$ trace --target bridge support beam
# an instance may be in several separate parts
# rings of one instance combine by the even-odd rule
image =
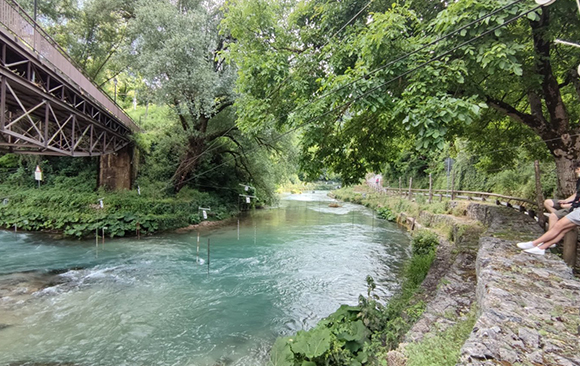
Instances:
[[[100,156],[99,178],[98,181],[99,187],[103,187],[108,190],[114,191],[123,190],[130,190],[133,184],[135,176],[135,171],[133,162],[134,158],[134,147],[130,145],[114,153]]]

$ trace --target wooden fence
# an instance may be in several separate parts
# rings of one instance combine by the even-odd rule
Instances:
[[[544,212],[544,199],[540,182],[539,162],[535,161],[536,188],[536,200],[534,201],[528,199],[487,192],[479,192],[455,190],[455,174],[453,174],[451,184],[451,189],[433,189],[431,173],[429,176],[429,189],[421,189],[413,188],[413,179],[410,177],[408,187],[403,187],[402,178],[399,178],[399,187],[384,187],[379,183],[375,183],[368,181],[368,185],[379,193],[394,196],[405,197],[411,201],[415,195],[427,196],[427,202],[432,203],[434,198],[438,198],[440,202],[445,197],[452,200],[459,199],[478,201],[495,201],[495,205],[501,205],[512,208],[524,213],[537,220],[539,225],[546,230],[546,224],[549,214]],[[576,264],[578,241],[578,237],[577,230],[573,230],[565,235],[563,242],[563,259],[568,265],[573,266]]]
[[[478,201],[495,201],[495,205],[501,205],[512,208],[524,213],[537,220],[540,226],[545,229],[547,218],[549,214],[544,212],[544,200],[540,180],[539,162],[535,161],[536,185],[536,201],[523,198],[510,196],[488,192],[482,192],[455,190],[455,172],[452,176],[450,189],[433,189],[432,178],[431,173],[429,176],[429,189],[421,189],[413,188],[413,179],[409,178],[409,186],[404,188],[402,178],[399,178],[399,187],[385,187],[368,181],[368,185],[379,193],[395,196],[405,197],[410,200],[416,195],[427,196],[428,203],[432,203],[434,198],[438,198],[440,202],[445,197],[452,200],[459,199]]]
[[[527,214],[533,218],[537,218],[537,212],[544,212],[538,208],[537,202],[522,198],[503,195],[494,193],[456,190],[452,189],[448,190],[436,189],[438,190],[429,189],[403,188],[381,187],[369,182],[369,186],[378,192],[384,194],[395,196],[405,197],[410,200],[416,195],[428,196],[428,202],[432,203],[435,198],[441,201],[444,197],[452,200],[459,199],[478,201],[487,202],[485,201],[495,202],[495,204],[513,208]]]

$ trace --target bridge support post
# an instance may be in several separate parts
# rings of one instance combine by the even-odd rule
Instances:
[[[575,228],[570,231],[564,236],[563,245],[563,258],[566,264],[570,266],[574,266],[576,262],[577,250],[577,246],[578,230]]]
[[[135,171],[133,161],[135,148],[130,145],[112,154],[101,155],[100,159],[99,176],[98,183],[99,187],[103,187],[108,190],[116,191],[125,189],[130,190],[133,184],[135,176]]]

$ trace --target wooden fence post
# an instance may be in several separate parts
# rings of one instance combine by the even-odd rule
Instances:
[[[543,204],[544,200],[540,178],[540,174],[539,161],[535,160],[534,164],[535,168],[535,177],[536,193],[536,197],[538,208],[538,222],[542,229],[545,229],[546,219],[544,215],[544,208]]]
[[[399,196],[402,197],[402,179],[400,176],[399,181]]]
[[[432,175],[430,172],[429,177],[429,194],[428,203],[431,204],[432,202],[433,193],[432,188]]]
[[[409,180],[409,187],[408,196],[408,200],[411,200],[412,198],[412,176]]]
[[[565,234],[563,242],[563,259],[566,264],[571,267],[575,267],[577,252],[577,247],[578,231],[576,227],[574,229]]]
[[[454,187],[455,189],[455,172],[453,172],[452,177],[451,195],[451,200],[454,200],[455,198]]]

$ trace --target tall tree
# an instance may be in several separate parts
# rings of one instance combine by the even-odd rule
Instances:
[[[184,134],[187,140],[185,151],[172,179],[177,192],[191,179],[200,162],[200,157],[212,148],[212,141],[223,137],[235,140],[233,133],[236,129],[232,119],[228,125],[214,123],[217,116],[233,104],[234,99],[233,86],[235,79],[235,73],[231,66],[224,62],[220,55],[224,48],[225,40],[218,32],[218,25],[221,19],[221,13],[217,3],[210,1],[195,1],[143,0],[136,3],[135,18],[131,23],[131,31],[135,39],[133,53],[133,69],[141,75],[160,101],[172,106],[179,119]]]

